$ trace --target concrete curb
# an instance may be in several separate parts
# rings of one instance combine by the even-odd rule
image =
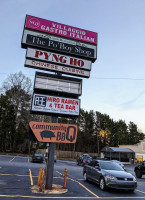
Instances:
[[[63,194],[69,191],[67,190],[69,189],[64,189],[62,186],[53,184],[52,186],[52,190],[46,189],[45,188],[43,184],[42,192],[41,190],[40,192],[40,187],[37,185],[33,186],[31,189],[32,193],[36,193],[47,194]]]

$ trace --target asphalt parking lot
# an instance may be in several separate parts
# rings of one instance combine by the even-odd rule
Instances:
[[[41,167],[45,169],[46,164],[35,163],[31,163],[31,158],[29,157],[16,156],[4,155],[0,155],[0,199],[11,199],[15,200],[24,199],[65,199],[124,199],[145,199],[145,176],[141,179],[137,179],[138,183],[138,187],[133,193],[125,191],[109,190],[104,191],[100,190],[99,186],[93,183],[84,181],[82,173],[83,169],[81,166],[77,166],[75,161],[70,161],[58,160],[54,165],[54,174],[53,183],[59,185],[63,185],[63,177],[64,169],[67,168],[68,172],[67,182],[67,186],[68,192],[64,194],[54,195],[38,193],[32,193],[31,188],[35,185],[37,185],[38,179],[39,168]],[[125,167],[128,171],[134,175],[134,170],[133,172],[134,166],[132,165],[126,165]]]

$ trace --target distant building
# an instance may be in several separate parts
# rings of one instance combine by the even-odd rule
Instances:
[[[137,157],[142,156],[142,159],[145,160],[145,139],[143,140],[142,140],[138,143],[134,145],[119,145],[119,147],[124,148],[128,148],[132,149],[135,153],[135,157],[137,160]]]
[[[104,147],[101,151],[101,157],[104,158],[111,160],[119,160],[120,162],[127,163],[133,163],[135,158],[135,153],[132,149],[128,148],[112,147]]]

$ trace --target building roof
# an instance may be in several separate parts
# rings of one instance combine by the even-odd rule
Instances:
[[[105,147],[100,151],[103,152],[119,152],[130,153],[134,153],[134,151],[128,148],[124,148],[114,147]]]

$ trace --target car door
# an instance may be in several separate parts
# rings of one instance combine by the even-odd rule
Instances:
[[[92,179],[92,174],[91,176],[92,172],[92,167],[93,169],[92,165],[93,167],[93,161],[89,163],[88,162],[87,169],[87,175],[89,179]]]
[[[145,162],[142,162],[142,168],[141,166],[142,174],[145,174]]]
[[[97,161],[93,162],[93,164],[91,172],[91,176],[93,181],[98,183],[99,182],[100,172],[100,168],[99,163],[100,162]]]

